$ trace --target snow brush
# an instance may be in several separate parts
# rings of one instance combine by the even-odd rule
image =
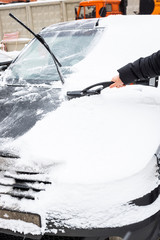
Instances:
[[[111,81],[109,82],[101,82],[90,86],[82,90],[76,91],[68,91],[67,94],[68,99],[79,98],[85,96],[97,95],[101,93],[102,90],[108,87],[113,83],[115,83]]]
[[[69,100],[75,98],[79,98],[85,96],[97,95],[101,93],[102,90],[110,86],[110,85],[115,82],[109,81],[111,82],[101,82],[90,86],[82,90],[78,91],[69,91],[67,92],[67,96]],[[156,78],[139,79],[134,81],[133,83],[129,84],[130,85],[144,85],[153,87],[157,87],[158,85],[158,77],[154,77]]]

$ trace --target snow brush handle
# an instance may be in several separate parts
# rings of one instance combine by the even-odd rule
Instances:
[[[98,83],[90,86],[82,90],[78,91],[71,91],[67,92],[67,95],[68,99],[79,98],[79,97],[88,96],[100,94],[103,89],[108,87],[114,82],[100,82],[102,83]],[[95,87],[100,87],[95,89],[94,89]]]
[[[92,88],[100,86],[101,87],[95,90],[98,94],[98,91],[100,93],[102,89],[103,91],[103,89],[108,87],[113,83],[115,83],[111,81],[109,82],[101,82],[90,86],[82,90],[83,93],[85,93],[92,89]]]

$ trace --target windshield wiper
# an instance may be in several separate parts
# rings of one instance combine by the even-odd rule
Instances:
[[[62,66],[51,50],[49,46],[46,42],[43,37],[38,34],[36,34],[29,28],[23,23],[13,15],[14,14],[9,13],[9,16],[16,20],[16,21],[29,31],[41,44],[45,47],[52,57],[52,58],[54,62],[62,84],[64,84],[64,79],[61,72],[59,67],[61,67]]]
[[[109,82],[101,82],[90,86],[82,90],[78,91],[68,91],[67,94],[68,99],[77,98],[79,98],[85,96],[97,95],[101,93],[102,90],[110,86],[113,82],[111,81]]]
[[[13,153],[6,151],[1,151],[0,149],[0,157],[7,158],[17,158],[15,159],[21,158],[19,156]]]

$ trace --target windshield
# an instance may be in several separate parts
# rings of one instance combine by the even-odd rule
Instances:
[[[40,42],[36,38],[27,46],[14,63],[10,67],[5,75],[5,80],[9,83],[16,84],[24,81],[30,83],[50,83],[54,81],[60,80],[53,60],[50,54]],[[96,29],[80,29],[78,30],[71,30],[55,31],[53,32],[48,30],[45,32],[44,30],[41,34],[49,46],[51,50],[62,65],[62,73],[64,77],[72,72],[72,68],[71,67],[83,59],[87,53],[92,47],[96,36],[98,32],[103,32]]]

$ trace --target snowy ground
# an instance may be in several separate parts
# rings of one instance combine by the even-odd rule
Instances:
[[[18,139],[10,146],[18,151],[22,158],[17,163],[17,168],[24,164],[40,169],[47,170],[54,183],[47,191],[41,194],[35,205],[27,204],[25,199],[19,203],[20,208],[41,214],[43,222],[43,231],[45,227],[45,213],[50,212],[52,217],[63,219],[60,225],[83,228],[94,227],[110,227],[121,226],[143,220],[159,211],[160,197],[150,206],[139,207],[123,203],[144,195],[159,185],[156,174],[156,159],[152,157],[160,142],[160,88],[156,88],[141,86],[128,86],[121,89],[105,89],[100,96],[86,97],[63,103],[57,111],[50,113],[32,129],[26,134]],[[107,29],[100,42],[86,58],[74,67],[75,71],[66,82],[63,91],[82,89],[97,82],[108,81],[117,73],[117,69],[123,65],[140,57],[148,55],[155,51],[159,50],[160,34],[157,30],[160,24],[160,16],[112,16],[100,22],[100,26],[107,23]],[[16,203],[5,197],[1,199],[6,207]],[[16,228],[13,223],[12,228]]]

